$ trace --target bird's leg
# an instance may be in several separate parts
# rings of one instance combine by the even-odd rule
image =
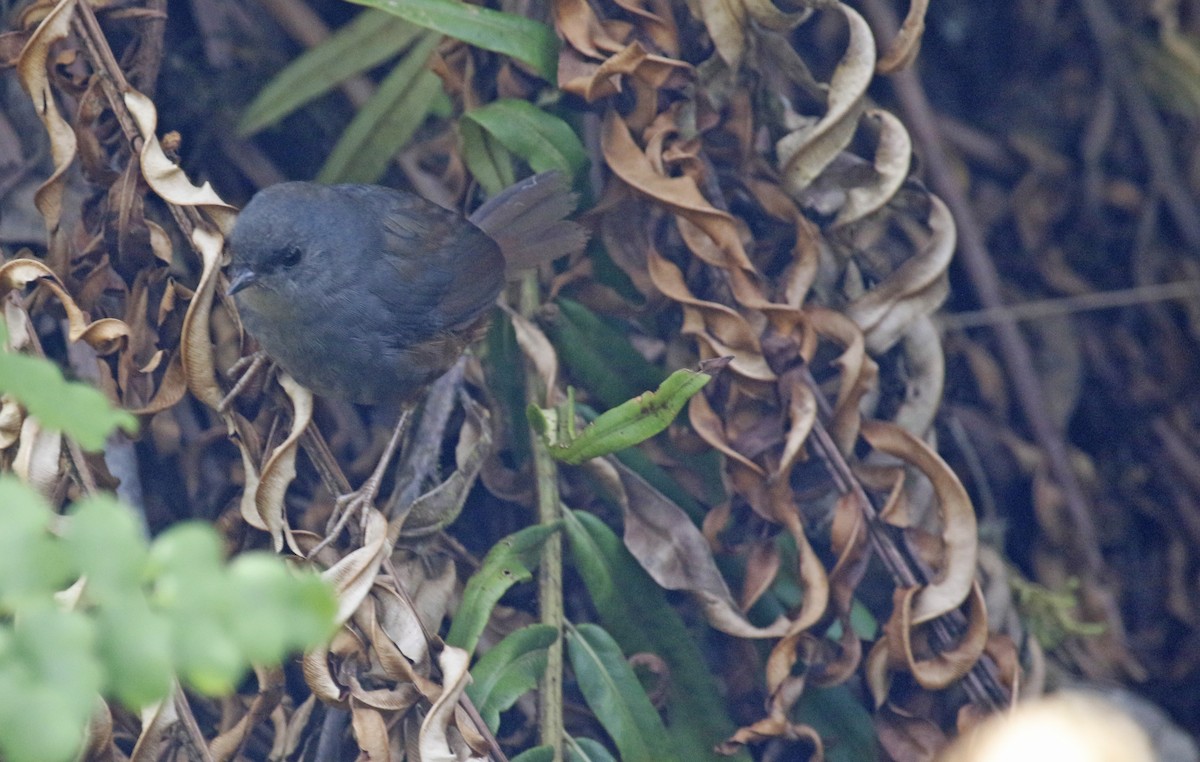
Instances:
[[[368,508],[373,505],[389,466],[395,455],[406,431],[413,405],[404,405],[388,442],[373,472],[363,485],[356,491],[339,497],[336,502],[336,509],[334,514],[337,518],[327,530],[326,537],[316,549],[323,547],[339,534],[351,516],[359,512],[365,519]]]
[[[218,412],[225,412],[236,398],[240,395],[268,363],[269,359],[264,351],[260,350],[241,358],[227,371],[230,377],[238,377],[231,390],[222,399],[218,405]]]

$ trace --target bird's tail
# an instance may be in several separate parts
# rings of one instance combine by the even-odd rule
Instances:
[[[580,252],[588,239],[585,228],[564,218],[576,208],[577,196],[571,190],[566,176],[559,172],[551,171],[532,176],[507,188],[478,208],[468,219],[492,238],[500,247],[506,261],[506,271],[510,275],[565,255]]]

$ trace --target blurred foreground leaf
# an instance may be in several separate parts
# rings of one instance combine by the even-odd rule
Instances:
[[[102,448],[108,436],[118,427],[131,434],[137,431],[137,419],[129,412],[115,408],[104,394],[97,389],[84,383],[66,381],[58,367],[46,359],[3,350],[7,343],[7,332],[0,323],[0,393],[11,394],[45,427],[62,432],[79,443],[87,451],[97,451]]]
[[[67,517],[56,517],[39,493],[10,476],[0,476],[0,665],[0,757],[12,761],[56,762],[74,757],[98,694],[114,697],[134,711],[165,698],[177,673],[195,690],[211,694],[232,692],[251,663],[274,665],[288,653],[316,645],[332,633],[336,603],[332,589],[314,573],[292,574],[282,560],[270,554],[245,554],[226,566],[222,541],[210,524],[179,524],[161,535],[149,549],[130,508],[108,495],[97,495],[77,503]],[[73,578],[82,580],[67,596],[54,593]]]

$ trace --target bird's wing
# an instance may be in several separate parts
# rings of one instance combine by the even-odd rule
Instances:
[[[370,188],[361,200],[378,211],[384,232],[379,282],[366,285],[397,314],[411,316],[418,333],[430,335],[467,328],[492,306],[504,282],[504,260],[498,245],[486,234],[462,216],[415,195],[381,188]]]

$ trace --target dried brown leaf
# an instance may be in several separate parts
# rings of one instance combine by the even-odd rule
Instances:
[[[624,516],[624,543],[640,564],[660,586],[672,590],[683,590],[695,596],[710,624],[717,629],[738,637],[756,638],[777,637],[787,631],[789,623],[783,618],[765,628],[756,627],[749,622],[736,604],[723,576],[718,571],[708,543],[684,511],[619,462],[613,461],[625,494],[619,496]]]
[[[886,51],[877,64],[876,71],[881,74],[891,74],[911,66],[920,51],[920,44],[925,28],[925,17],[928,6],[928,0],[910,0],[908,13],[897,35],[890,43]]]
[[[971,591],[975,575],[977,546],[976,520],[970,499],[958,478],[940,456],[921,440],[896,425],[877,421],[864,421],[861,430],[863,436],[871,446],[886,454],[895,456],[915,467],[931,481],[937,500],[937,508],[941,521],[940,536],[944,547],[940,559],[931,559],[937,577],[916,593],[911,614],[914,624],[926,622],[959,606]]]
[[[867,347],[874,353],[885,352],[901,339],[909,327],[918,317],[929,315],[941,305],[948,291],[947,271],[956,246],[956,229],[950,212],[941,200],[930,195],[931,206],[928,223],[930,238],[921,251],[906,261],[879,284],[856,299],[846,310],[846,314],[860,326],[867,337]]]
[[[784,177],[784,186],[793,197],[797,197],[848,145],[854,134],[864,107],[864,96],[873,76],[875,63],[874,39],[866,22],[856,11],[839,2],[836,7],[846,18],[849,34],[847,47],[830,81],[826,114],[786,135],[777,142],[776,150]]]

